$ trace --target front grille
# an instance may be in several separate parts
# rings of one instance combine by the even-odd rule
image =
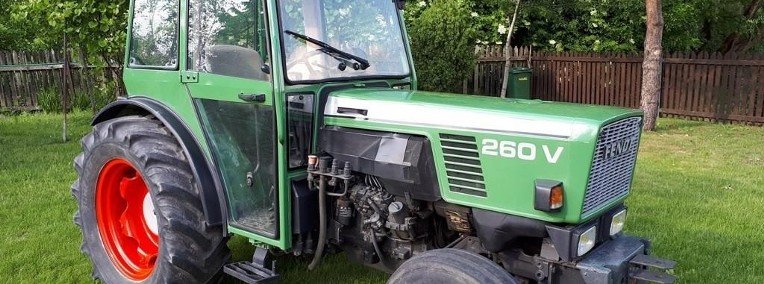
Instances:
[[[440,143],[444,158],[447,177],[450,191],[460,193],[486,197],[485,185],[477,143],[475,138],[467,136],[448,134],[440,134]]]
[[[605,126],[601,131],[596,146],[581,215],[585,218],[605,204],[614,199],[622,197],[628,194],[630,187],[637,155],[639,138],[642,121],[642,117],[632,117]]]

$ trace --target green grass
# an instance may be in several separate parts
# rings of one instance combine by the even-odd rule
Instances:
[[[759,127],[733,126],[668,119],[659,120],[658,132],[643,135],[633,194],[627,202],[631,209],[627,226],[628,233],[652,239],[654,254],[679,261],[679,266],[674,272],[683,283],[764,283],[764,198],[764,129]],[[77,113],[70,116],[69,143],[61,142],[61,115],[25,115],[0,118],[0,223],[0,275],[2,283],[90,283],[90,262],[79,251],[81,235],[71,220],[76,206],[68,188],[75,177],[71,159],[80,151],[78,140],[88,131],[89,113]],[[384,274],[347,261],[340,255],[331,255],[316,271],[307,272],[308,258],[278,257],[278,270],[284,277],[283,283],[381,283],[386,278]],[[234,238],[230,243],[235,261],[251,257],[252,249],[245,239]]]
[[[677,260],[679,264],[676,273],[684,283],[764,283],[764,187],[764,128],[730,125],[722,125],[680,120],[662,120],[656,132],[647,134],[643,136],[632,195],[626,204],[632,206],[626,230],[630,233],[647,237],[653,241],[655,254]]]

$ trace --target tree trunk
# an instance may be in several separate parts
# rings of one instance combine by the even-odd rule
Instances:
[[[504,50],[505,62],[501,92],[500,95],[502,98],[506,98],[507,93],[508,81],[508,74],[511,68],[511,57],[512,53],[511,40],[513,33],[516,20],[521,0],[517,0],[511,22],[509,30],[507,32],[507,37]]]
[[[661,91],[662,65],[663,58],[662,51],[662,38],[664,25],[661,0],[646,0],[647,24],[647,30],[645,40],[641,97],[641,108],[645,114],[643,129],[647,131],[651,131],[655,129],[656,120],[659,113],[659,103]]]
[[[107,78],[110,78],[116,83],[115,88],[115,99],[126,96],[126,88],[123,80],[122,65],[120,64],[116,66],[112,66],[110,58],[105,52],[100,55],[106,63],[106,69],[109,73]],[[118,63],[119,61],[114,60]]]
[[[79,55],[82,66],[82,73],[85,81],[84,92],[89,96],[91,110],[93,114],[97,113],[95,98],[95,92],[93,89],[94,83],[92,82],[93,78],[93,73],[90,67],[88,58],[88,54],[84,47],[80,46],[78,50]]]

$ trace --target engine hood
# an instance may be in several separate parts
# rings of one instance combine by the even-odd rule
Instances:
[[[504,99],[495,97],[473,96],[417,91],[382,89],[363,89],[339,90],[330,94],[327,103],[324,115],[332,117],[351,117],[365,121],[439,128],[538,136],[573,139],[582,134],[594,134],[604,124],[627,117],[643,115],[640,110],[613,107],[518,99]]]
[[[623,202],[629,192],[638,145],[642,112],[631,109],[529,100],[510,99],[400,90],[361,88],[334,92],[328,96],[324,116],[325,126],[345,128],[338,131],[368,130],[395,135],[414,135],[427,138],[424,142],[432,144],[432,154],[442,198],[450,203],[555,223],[578,224],[592,219]],[[565,187],[565,204],[558,212],[548,212],[536,209],[534,203],[537,182],[560,181]],[[385,138],[372,145],[361,145],[373,157],[382,159],[415,149],[398,140]],[[329,141],[328,144],[347,142]]]

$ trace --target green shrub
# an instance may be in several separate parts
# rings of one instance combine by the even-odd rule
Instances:
[[[81,110],[86,111],[91,109],[91,104],[90,95],[86,92],[84,92],[80,91],[75,93],[71,101],[72,101],[71,109]]]
[[[44,89],[37,94],[38,105],[44,112],[49,113],[56,113],[61,112],[62,109],[60,97],[60,89],[53,87],[49,87]]]
[[[44,89],[38,93],[38,105],[45,113],[60,113],[62,109],[61,100],[60,98],[61,94],[59,89],[54,87]],[[115,99],[115,83],[106,83],[101,86],[91,90],[95,103],[95,111],[99,110]],[[69,98],[69,105],[67,106],[70,111],[73,110],[90,111],[92,106],[91,95],[83,91],[79,91]]]
[[[76,93],[73,99],[72,108],[83,111],[90,111],[93,107],[93,102],[95,105],[93,110],[98,111],[109,103],[113,101],[115,97],[113,84],[107,84],[107,86],[103,86],[92,90],[92,94],[81,92]],[[91,102],[91,96],[93,97]]]
[[[409,14],[408,21],[408,28],[416,71],[418,76],[420,89],[432,91],[459,92],[461,88],[461,84],[473,70],[476,59],[474,48],[477,37],[469,10],[464,1],[458,0],[445,1],[441,0],[432,2],[429,8]],[[416,2],[409,6],[417,6]],[[412,7],[413,10],[421,7]]]
[[[95,92],[95,102],[96,110],[99,110],[116,99],[116,82],[108,82],[101,85]]]

